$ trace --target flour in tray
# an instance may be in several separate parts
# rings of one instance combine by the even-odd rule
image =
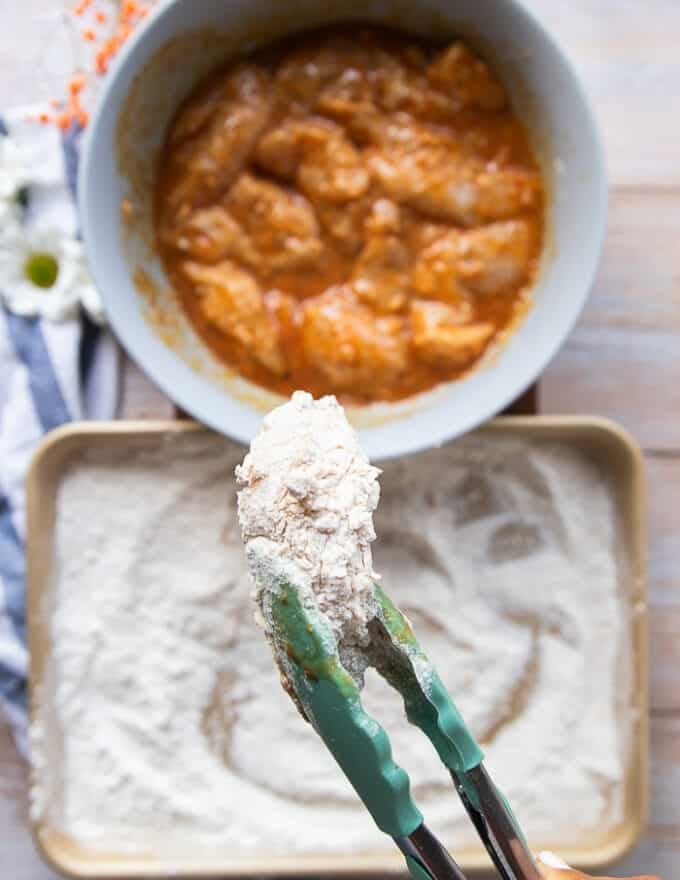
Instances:
[[[43,608],[49,619],[50,644],[47,669],[32,730],[33,816],[87,846],[104,851],[142,851],[188,859],[305,852],[391,851],[311,727],[304,724],[279,683],[269,650],[252,619],[249,582],[237,518],[233,471],[245,450],[220,437],[190,434],[128,442],[122,449],[95,448],[70,465],[59,488],[53,577]],[[566,446],[522,442],[483,431],[443,448],[384,465],[373,555],[387,591],[407,615],[475,734],[485,745],[488,765],[534,845],[553,845],[605,835],[621,821],[631,727],[630,608],[621,539],[607,476],[582,453]],[[368,671],[364,703],[389,731],[397,761],[411,773],[416,799],[432,827],[455,849],[478,843],[431,745],[406,723],[399,697]]]

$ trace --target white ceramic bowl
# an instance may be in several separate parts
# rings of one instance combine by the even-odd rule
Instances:
[[[175,0],[161,6],[125,47],[109,77],[85,139],[79,182],[81,222],[90,263],[112,326],[128,352],[168,395],[194,417],[238,440],[248,443],[257,429],[263,412],[280,399],[230,374],[211,355],[172,301],[173,296],[152,246],[152,196],[155,164],[167,125],[178,106],[201,77],[225,60],[283,35],[335,21],[358,20],[382,22],[439,39],[460,35],[489,60],[508,88],[516,108],[528,124],[548,182],[549,194],[547,243],[530,313],[499,352],[488,358],[470,376],[398,404],[366,407],[351,413],[368,454],[377,459],[410,453],[462,434],[504,408],[536,379],[568,335],[587,297],[601,248],[606,216],[606,179],[600,142],[587,101],[566,58],[537,22],[513,0],[310,0]],[[136,208],[132,223],[124,221],[120,203],[128,196]]]

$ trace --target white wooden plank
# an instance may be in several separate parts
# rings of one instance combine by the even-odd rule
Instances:
[[[680,455],[671,457],[647,457],[646,465],[648,482],[649,516],[649,547],[648,574],[650,599],[657,612],[662,613],[666,607],[680,608],[680,504]],[[677,620],[676,639],[680,647],[680,620]],[[680,705],[680,676],[677,682],[678,701]],[[680,656],[677,665],[680,674]]]
[[[650,617],[650,635],[651,703],[652,711],[661,714],[677,713],[678,720],[680,720],[680,607],[672,608],[666,607],[659,610],[653,608]],[[680,797],[678,797],[678,821],[680,824]],[[680,765],[680,740],[677,760]]]
[[[680,412],[680,363],[676,360],[680,337],[674,330],[640,330],[633,332],[625,328],[595,327],[580,323],[541,381],[539,410],[543,412],[562,413],[597,414],[614,419],[630,430],[646,448],[680,450],[680,421],[673,414]]]
[[[677,282],[680,259],[677,243],[677,230],[680,226],[680,190],[654,187],[626,188],[612,192],[608,235],[601,264],[590,298],[577,325],[564,346],[541,379],[538,410],[548,412],[591,413],[609,416],[625,425],[647,449],[680,450],[680,421],[670,415],[680,410],[680,289]]]
[[[575,67],[593,104],[602,133],[611,180],[617,183],[667,183],[680,181],[680,125],[679,110],[680,55],[677,48],[677,36],[680,31],[680,5],[674,0],[623,0],[607,2],[595,0],[523,0],[525,4],[564,48]]]
[[[174,417],[174,406],[160,389],[152,383],[137,365],[125,356],[122,370],[121,409],[121,417],[128,419],[170,419]]]

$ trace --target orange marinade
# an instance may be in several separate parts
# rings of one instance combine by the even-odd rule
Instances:
[[[200,86],[182,106],[170,128],[160,163],[156,203],[157,243],[164,265],[192,324],[216,355],[248,380],[285,395],[301,387],[317,396],[331,392],[350,405],[399,400],[464,374],[526,310],[542,244],[544,201],[542,180],[524,128],[513,112],[505,91],[488,66],[458,40],[441,48],[389,30],[336,27],[291,39],[229,66]]]

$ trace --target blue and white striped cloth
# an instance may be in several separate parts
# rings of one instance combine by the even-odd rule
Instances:
[[[19,750],[26,752],[26,676],[27,672],[24,545],[25,537],[25,478],[35,448],[48,431],[71,420],[113,418],[116,411],[119,380],[119,352],[109,332],[94,325],[87,317],[56,323],[13,315],[3,307],[0,311],[0,710],[13,728]],[[56,171],[52,180],[42,172],[29,207],[36,212],[49,212],[49,223],[61,229],[73,228],[77,222],[74,202],[78,160],[78,133],[58,136],[53,129],[40,125],[26,126],[27,108],[7,113],[0,122],[0,127],[14,135],[13,124],[21,129],[21,137],[40,140],[38,152]]]

